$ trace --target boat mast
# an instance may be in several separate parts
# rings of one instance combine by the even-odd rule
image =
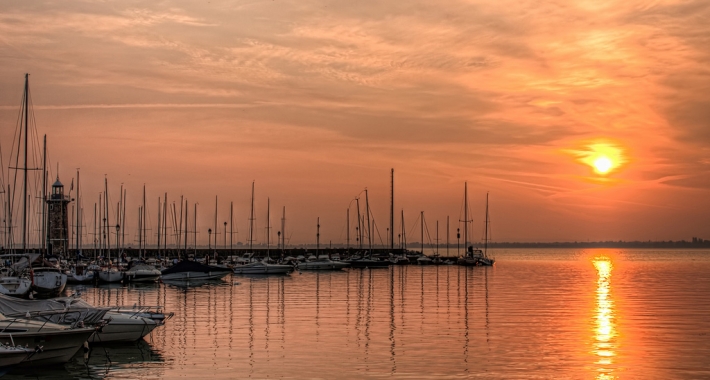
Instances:
[[[197,253],[197,201],[194,205],[194,253],[196,259]],[[209,265],[209,262],[205,263]],[[186,235],[188,235],[187,234],[187,230],[186,231]],[[186,241],[188,237],[186,236]],[[208,239],[209,241],[209,236]]]
[[[359,244],[359,250],[361,251],[363,247],[361,246],[363,245],[362,238],[362,227],[360,211],[359,204],[359,197],[357,197],[356,200],[357,214],[358,222],[358,226],[356,227],[357,235],[356,239],[358,240]]]
[[[47,235],[48,230],[47,225],[47,219],[46,215],[47,211],[47,199],[46,192],[47,174],[46,165],[47,159],[46,148],[47,144],[46,133],[43,139],[43,166],[42,171],[43,175],[42,182],[42,200],[41,204],[42,210],[42,228],[41,247],[41,251],[45,254]],[[77,204],[78,202],[78,192],[77,190]]]
[[[252,184],[251,209],[250,216],[249,243],[249,247],[250,253],[254,254],[253,253],[253,233],[254,211],[254,181]]]
[[[107,179],[105,176],[105,195],[104,193],[105,207],[106,213],[104,216],[105,225],[106,229],[106,239],[107,246],[106,244],[109,261],[110,259],[110,232],[108,224],[108,219],[107,219],[109,211],[108,195],[107,188]]]
[[[24,153],[23,176],[23,181],[24,185],[23,190],[23,214],[22,237],[22,252],[26,254],[27,236],[27,182],[28,140],[28,103],[29,93],[28,80],[29,74],[25,74],[24,115],[25,120],[24,131]]]
[[[286,220],[285,215],[285,206],[283,206],[282,223],[282,251],[285,251],[285,224]]]
[[[468,252],[468,246],[467,242],[468,236],[467,231],[468,233],[467,223],[468,225],[468,213],[467,192],[467,182],[465,182],[464,206],[464,248],[465,252]]]
[[[146,215],[147,217],[146,210],[146,187],[144,183],[143,193],[143,197],[142,218],[142,224],[141,222],[143,237],[143,244],[142,255],[141,259],[145,257],[145,251],[147,244],[147,229],[146,224],[147,220]]]
[[[97,205],[95,202],[94,215],[94,235],[93,233],[94,239],[94,260],[96,260],[97,256],[97,209]]]
[[[368,229],[368,241],[369,257],[371,260],[372,254],[372,240],[371,233],[370,214],[369,203],[368,192],[365,188],[366,206],[367,223]]]
[[[319,216],[317,219],[317,235],[316,233],[317,242],[316,259],[318,259],[319,255],[319,241],[320,231],[320,227]]]
[[[391,193],[390,216],[390,252],[393,252],[394,248],[394,170],[392,167],[391,172]]]
[[[216,252],[217,250],[217,239],[218,227],[217,223],[218,217],[218,196],[215,196],[215,216],[214,223],[215,221],[214,228],[214,246]]]
[[[98,206],[101,206],[97,209],[99,210],[98,221],[98,241],[99,249],[101,256],[105,257],[104,247],[105,233],[102,216],[103,214],[103,193],[99,193],[99,199]]]
[[[162,204],[160,196],[158,199],[158,206],[157,208],[158,212],[157,223],[158,221],[157,230],[157,253],[158,257],[160,257],[161,247],[161,232],[162,212],[161,214]]]
[[[267,253],[267,260],[271,259],[270,258],[270,206],[270,198],[267,197],[267,222],[266,233]]]
[[[139,260],[141,256],[142,244],[143,242],[142,237],[143,239],[142,232],[143,228],[142,227],[142,209],[140,205],[138,208],[138,222],[139,242]]]
[[[188,218],[188,202],[186,198],[185,200],[185,204],[184,208],[185,214],[185,223],[184,238],[185,236],[184,243],[184,257],[183,259],[187,260],[187,250],[188,230],[188,222],[187,224]],[[182,206],[181,204],[181,208],[182,210]]]
[[[230,202],[230,256],[234,255],[233,254],[233,202],[234,201]]]
[[[348,207],[346,211],[346,248],[349,249],[350,247],[350,219],[349,212],[350,208]]]
[[[165,257],[166,256],[167,258],[167,204],[167,192],[166,192],[164,197],[163,206],[163,237],[164,243],[163,241]]]
[[[487,191],[486,198],[486,206],[485,223],[485,227],[484,248],[484,257],[488,258],[487,257],[488,233],[489,215],[489,211],[488,202],[489,194]]]
[[[123,184],[121,187],[122,192],[121,211],[121,225],[123,226],[121,229],[121,241],[120,245],[121,247],[125,247],[125,241],[126,219],[126,211],[127,201],[126,203],[127,197],[127,189],[123,189]]]
[[[80,205],[81,205],[80,198],[80,177],[79,168],[77,168],[77,182],[76,205],[77,212],[76,219],[76,225],[77,237],[76,242],[77,256],[81,251],[81,225],[80,216],[81,212]],[[42,245],[44,251],[44,241]],[[44,184],[43,186],[43,193],[44,191]],[[44,211],[43,213],[43,219],[44,217]],[[46,140],[46,134],[45,137]]]

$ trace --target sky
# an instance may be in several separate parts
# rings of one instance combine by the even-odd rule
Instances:
[[[128,192],[126,228],[136,240],[138,209],[146,186],[151,241],[156,241],[158,201],[167,192],[170,205],[182,195],[188,200],[191,218],[197,201],[199,244],[207,245],[207,228],[214,228],[215,196],[218,210],[218,245],[224,244],[223,223],[229,219],[230,202],[234,202],[234,243],[248,241],[251,185],[255,183],[256,242],[265,242],[268,198],[274,237],[285,206],[288,243],[315,243],[319,217],[321,245],[346,243],[346,211],[350,206],[354,234],[357,196],[364,215],[365,188],[376,228],[374,242],[386,241],[389,218],[390,169],[395,169],[395,230],[399,232],[403,210],[407,241],[419,241],[422,211],[430,241],[446,242],[447,217],[451,243],[463,217],[464,182],[468,184],[472,240],[482,240],[488,192],[492,241],[687,240],[695,236],[710,240],[710,3],[704,0],[614,1],[322,1],[299,0],[237,1],[8,1],[0,3],[0,128],[4,189],[8,185],[25,73],[30,73],[30,89],[37,136],[47,135],[50,175],[69,186],[79,167],[84,225],[93,229],[93,207],[107,179],[112,207],[118,201],[121,183]]]

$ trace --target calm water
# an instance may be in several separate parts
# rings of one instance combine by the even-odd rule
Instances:
[[[578,379],[689,379],[710,378],[710,251],[596,249],[592,250],[496,250],[496,267],[486,268],[400,266],[387,269],[297,273],[283,277],[228,277],[224,280],[187,288],[164,284],[141,286],[84,288],[83,298],[96,305],[163,305],[176,316],[141,343],[94,349],[87,366],[80,356],[63,368],[41,372],[25,370],[11,374],[6,378],[139,378],[143,379],[202,378],[391,378]]]

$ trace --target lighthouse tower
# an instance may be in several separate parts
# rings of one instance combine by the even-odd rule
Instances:
[[[57,176],[56,182],[52,186],[51,194],[47,200],[48,208],[48,227],[47,231],[48,251],[53,254],[61,256],[65,256],[68,248],[68,204],[72,201],[69,197],[64,195],[64,187]]]

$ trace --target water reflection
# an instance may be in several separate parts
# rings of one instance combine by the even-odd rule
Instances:
[[[595,323],[593,352],[597,357],[596,365],[598,373],[595,379],[602,380],[613,379],[617,377],[612,374],[615,354],[617,333],[616,328],[614,302],[611,292],[611,280],[613,264],[609,257],[596,257],[593,262],[598,274],[596,294]]]

